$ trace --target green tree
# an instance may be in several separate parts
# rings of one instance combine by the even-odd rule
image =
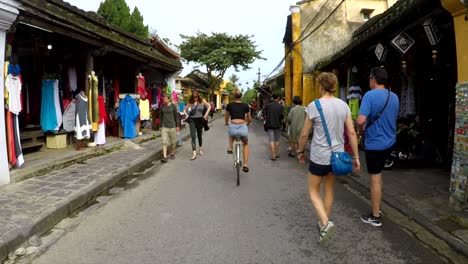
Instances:
[[[244,35],[239,35],[231,36],[226,33],[213,33],[209,35],[199,32],[194,36],[180,35],[183,40],[179,47],[183,60],[187,62],[193,62],[201,66],[205,66],[210,80],[209,85],[210,90],[213,94],[214,89],[220,84],[223,79],[225,72],[232,67],[237,71],[250,69],[249,65],[258,59],[265,59],[261,57],[262,51],[258,51],[254,41],[250,39],[254,36]]]
[[[254,89],[249,89],[245,92],[244,93],[242,98],[242,102],[249,104],[253,102],[252,101],[256,99],[256,97],[257,91]]]
[[[148,26],[144,26],[143,17],[136,6],[131,14],[130,9],[125,0],[106,0],[103,2],[101,2],[99,8],[97,12],[100,15],[110,24],[117,27],[142,37],[148,37],[149,33]]]

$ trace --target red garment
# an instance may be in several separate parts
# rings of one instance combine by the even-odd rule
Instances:
[[[146,99],[148,95],[145,88],[146,87],[145,82],[145,78],[142,76],[137,76],[138,82],[137,87],[137,91],[140,96],[141,99]]]
[[[9,161],[12,166],[15,166],[17,162],[16,155],[14,139],[14,133],[13,128],[14,130],[13,123],[13,115],[10,111],[6,111],[6,129],[7,139],[8,159]]]
[[[69,99],[64,99],[62,100],[63,106],[63,108],[66,109],[67,109],[67,108],[71,102],[71,100]]]
[[[104,98],[101,94],[99,97],[98,95],[98,99],[99,115],[99,124],[101,124],[105,122],[107,118],[107,115],[105,107]]]
[[[118,79],[116,78],[114,81],[114,98],[115,106],[113,107],[117,107],[119,106],[120,98],[119,100],[120,88],[120,83]]]

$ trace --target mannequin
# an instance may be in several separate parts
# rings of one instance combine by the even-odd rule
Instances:
[[[76,112],[75,117],[76,115],[75,124],[75,138],[77,139],[76,150],[80,150],[83,146],[83,140],[86,140],[90,138],[90,131],[91,127],[88,110],[88,99],[84,91],[80,91],[80,92],[76,97]]]

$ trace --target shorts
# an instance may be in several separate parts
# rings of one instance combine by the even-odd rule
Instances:
[[[234,124],[230,123],[228,127],[228,135],[232,137],[240,136],[242,139],[247,139],[248,137],[248,129],[247,124]]]
[[[175,146],[177,141],[177,137],[176,128],[167,128],[163,127],[161,130],[162,142],[163,146],[167,146],[171,145]]]
[[[280,128],[276,129],[274,129],[268,128],[267,132],[269,136],[269,141],[272,142],[278,142],[280,138],[281,134],[281,130]]]
[[[392,147],[385,150],[365,150],[366,162],[367,166],[367,170],[369,174],[380,174],[384,167],[386,161],[389,157],[393,148],[394,147]]]
[[[331,165],[325,165],[317,164],[312,161],[309,161],[309,172],[314,175],[319,176],[326,176],[333,171]]]

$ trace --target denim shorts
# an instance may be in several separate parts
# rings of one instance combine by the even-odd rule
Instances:
[[[229,136],[234,137],[238,136],[242,138],[247,139],[248,137],[248,129],[247,124],[234,124],[230,123],[228,127],[228,132]]]

